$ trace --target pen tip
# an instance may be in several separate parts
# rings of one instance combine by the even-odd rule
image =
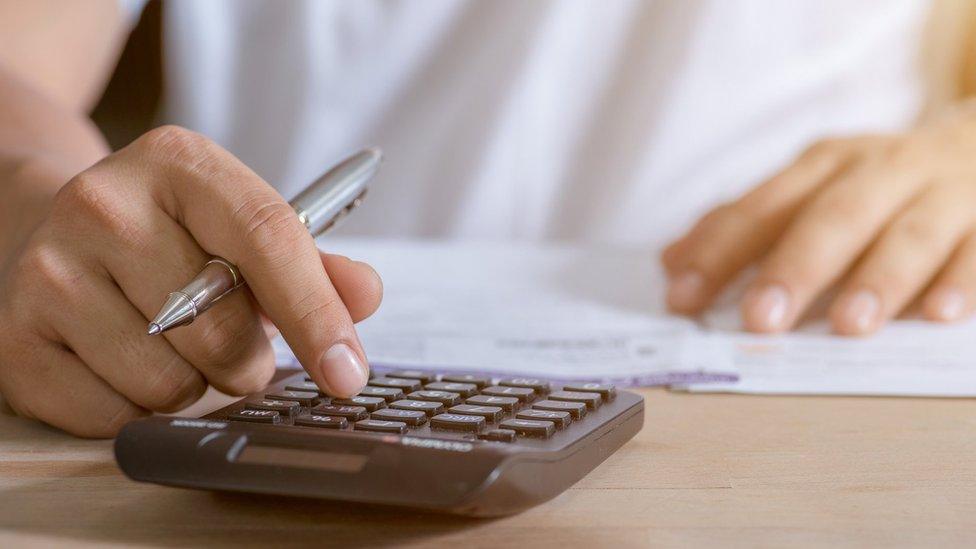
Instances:
[[[159,334],[162,330],[160,326],[156,323],[154,322],[149,324],[148,329],[147,331],[148,335],[154,335]]]

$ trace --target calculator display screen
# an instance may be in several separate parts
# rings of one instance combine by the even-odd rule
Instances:
[[[237,456],[236,462],[322,470],[337,472],[352,473],[361,471],[368,460],[368,456],[364,455],[318,451],[290,448],[275,447],[256,445],[247,445]]]

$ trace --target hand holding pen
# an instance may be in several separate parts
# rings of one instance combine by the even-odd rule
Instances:
[[[149,411],[175,411],[195,401],[209,384],[226,393],[241,395],[260,390],[273,374],[274,360],[263,317],[276,325],[314,381],[327,393],[346,396],[356,393],[368,379],[367,365],[352,323],[370,315],[380,303],[381,283],[369,265],[318,252],[310,231],[323,226],[321,219],[302,216],[269,185],[229,153],[202,136],[173,126],[156,129],[72,178],[39,214],[38,226],[0,273],[0,389],[6,401],[17,411],[83,436],[112,436],[122,424]],[[231,287],[246,280],[248,291],[217,291],[221,281],[203,293],[194,323],[153,336],[146,335],[147,319],[154,318],[167,295],[194,279],[215,255],[222,261],[207,267],[211,273],[232,273]],[[371,175],[379,158],[377,152],[359,153],[359,175]],[[46,172],[30,171],[34,185]],[[339,211],[318,204],[327,215]],[[56,169],[48,177],[56,182]]]

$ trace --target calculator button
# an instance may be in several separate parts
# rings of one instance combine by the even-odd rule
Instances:
[[[612,400],[616,395],[616,390],[613,385],[588,382],[584,382],[582,383],[574,383],[565,385],[563,389],[566,391],[585,392],[590,392],[599,393],[604,400],[607,401]]]
[[[317,392],[283,390],[275,393],[269,393],[264,395],[265,398],[271,400],[280,400],[297,402],[303,406],[310,407],[318,404],[321,400]]]
[[[474,405],[499,407],[507,412],[511,412],[519,408],[520,402],[517,398],[513,397],[482,395],[476,395],[465,400],[466,404]]]
[[[500,442],[513,442],[516,437],[516,432],[508,429],[493,429],[478,435],[478,438],[484,440]]]
[[[324,428],[339,429],[345,428],[348,424],[347,418],[338,416],[314,415],[308,414],[296,418],[294,424],[298,426],[304,426]]]
[[[555,431],[555,425],[550,421],[546,421],[522,419],[511,419],[502,422],[498,425],[500,429],[510,429],[520,435],[532,437],[547,438],[551,436]]]
[[[535,396],[535,390],[531,389],[516,387],[508,387],[490,386],[492,387],[487,387],[482,390],[483,395],[510,397],[516,398],[522,402],[530,402]]]
[[[294,382],[290,383],[285,386],[285,390],[294,391],[299,391],[312,392],[320,395],[322,394],[318,386],[314,382],[306,381],[301,382]]]
[[[360,396],[349,397],[351,398],[337,399],[332,399],[332,404],[336,405],[355,406],[360,406],[371,412],[386,407],[386,400],[380,397]]]
[[[445,413],[434,416],[431,420],[430,425],[432,429],[440,429],[471,432],[476,432],[482,429],[486,423],[485,418],[480,416],[465,415],[459,414]]]
[[[405,392],[411,392],[422,388],[422,383],[416,380],[410,379],[402,379],[386,377],[380,377],[368,380],[368,385],[376,387],[397,388],[402,390]]]
[[[470,383],[442,382],[435,382],[426,385],[425,388],[429,390],[443,391],[457,393],[466,398],[477,393],[478,389],[477,385]]]
[[[572,420],[570,413],[563,411],[550,411],[533,409],[519,412],[515,415],[517,419],[523,419],[545,421],[552,421],[557,429],[562,429],[568,426]]]
[[[479,389],[486,386],[491,385],[491,380],[490,378],[473,374],[449,374],[441,376],[441,381],[446,382],[467,383],[476,385]]]
[[[511,378],[500,380],[498,384],[500,386],[526,388],[531,389],[538,395],[543,396],[550,392],[550,386],[548,382],[540,379],[532,378],[520,378]]]
[[[600,393],[588,392],[558,391],[548,395],[550,400],[584,403],[591,410],[599,407],[603,401]]]
[[[392,388],[367,386],[360,391],[359,396],[382,397],[385,401],[390,402],[404,398],[404,392],[400,389]]]
[[[354,423],[354,430],[401,434],[407,432],[407,424],[401,421],[391,421],[368,419],[364,419]]]
[[[408,399],[438,402],[446,406],[452,406],[461,402],[461,394],[443,391],[425,390],[412,392],[408,395]]]
[[[390,373],[386,373],[386,377],[393,378],[410,379],[419,381],[425,384],[436,380],[436,375],[431,372],[427,372],[416,370],[402,370]]]
[[[276,424],[281,421],[280,415],[277,411],[269,410],[257,410],[245,409],[235,413],[231,413],[227,418],[231,420],[259,423]]]
[[[324,404],[315,407],[310,410],[313,415],[326,415],[344,417],[351,421],[364,419],[368,416],[366,408],[359,406],[335,405],[330,404],[326,405]]]
[[[468,415],[475,415],[483,417],[489,422],[497,422],[502,418],[503,410],[501,407],[493,406],[482,406],[466,404],[451,407],[448,411],[452,413]]]
[[[437,402],[413,400],[406,399],[393,402],[389,406],[390,408],[408,410],[421,411],[430,416],[443,412],[444,406]]]
[[[244,408],[254,410],[269,410],[278,412],[282,417],[291,417],[295,415],[300,411],[301,407],[298,402],[290,401],[268,400],[261,400],[261,401],[246,403]]]
[[[558,411],[564,411],[569,413],[574,420],[579,420],[585,416],[587,412],[587,406],[583,403],[557,401],[549,400],[533,403],[532,408],[537,410]]]
[[[421,411],[407,410],[385,408],[375,411],[370,415],[371,419],[391,421],[398,421],[403,422],[410,426],[420,426],[427,422],[427,416],[425,412]]]

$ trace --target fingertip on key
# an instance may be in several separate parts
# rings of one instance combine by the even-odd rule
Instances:
[[[321,375],[329,386],[325,389],[334,396],[341,397],[350,397],[359,393],[368,381],[368,368],[355,351],[345,343],[340,342],[333,345],[322,357],[320,364]]]

